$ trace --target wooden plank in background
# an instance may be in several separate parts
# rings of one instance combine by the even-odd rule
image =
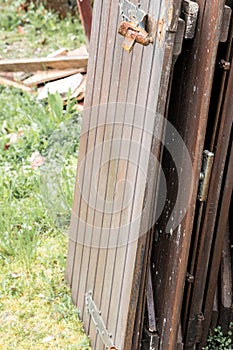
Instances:
[[[43,71],[39,71],[34,74],[30,77],[24,80],[23,83],[29,86],[36,86],[39,84],[54,80],[57,80],[77,73],[81,73],[80,70],[82,71],[82,69],[74,69],[70,68],[72,69],[58,70],[55,69],[51,70]]]
[[[33,92],[32,88],[29,87],[24,85],[24,84],[13,81],[0,76],[0,85],[11,87],[22,90],[22,91],[27,92]]]
[[[46,56],[50,58],[51,58],[63,56],[67,54],[68,52],[68,50],[67,49],[62,47],[63,48],[60,48],[53,52],[48,55]]]
[[[38,96],[38,100],[42,99],[47,98],[49,93],[52,94],[57,92],[63,95],[67,94],[70,90],[72,95],[76,89],[79,87],[82,82],[83,78],[83,75],[79,73],[76,74],[72,75],[63,79],[60,79],[53,82],[48,83],[43,87]]]
[[[87,68],[88,56],[62,56],[60,57],[32,58],[24,59],[0,60],[0,71],[12,72],[23,71],[27,72],[30,71],[44,70],[50,68],[58,69],[77,68]]]
[[[85,33],[87,40],[88,44],[89,43],[91,34],[92,16],[92,9],[91,5],[90,0],[77,0],[77,3],[80,16],[82,24],[84,28]]]

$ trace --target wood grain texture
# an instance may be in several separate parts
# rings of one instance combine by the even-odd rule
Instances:
[[[24,80],[23,83],[29,86],[36,86],[39,84],[41,84],[50,81],[59,79],[78,73],[80,73],[83,71],[80,72],[80,69],[70,69],[60,70],[52,69],[54,70],[39,71],[34,74],[30,77]]]
[[[0,76],[0,85],[11,87],[22,90],[22,91],[30,93],[31,92],[33,92],[32,88],[28,87],[30,86],[25,86],[24,84],[16,82]]]
[[[33,58],[23,59],[0,60],[0,71],[12,72],[23,71],[27,72],[31,71],[31,72],[39,70],[44,70],[50,68],[58,69],[77,68],[87,68],[88,56],[62,56],[60,57]]]
[[[145,48],[137,44],[130,55],[122,49],[123,38],[116,33],[121,19],[118,2],[96,0],[94,6],[92,33],[87,81],[86,97],[80,146],[78,171],[72,215],[67,264],[66,277],[72,288],[72,296],[79,309],[86,330],[89,334],[93,348],[97,350],[103,350],[104,346],[100,338],[96,333],[96,328],[87,312],[85,304],[85,293],[92,291],[94,300],[108,330],[112,335],[113,342],[119,350],[131,349],[140,287],[146,283],[144,274],[149,255],[150,226],[154,211],[153,200],[158,168],[151,154],[156,157],[160,148],[155,146],[154,138],[161,140],[163,129],[163,118],[157,118],[157,112],[163,112],[166,99],[167,84],[163,84],[170,72],[174,34],[169,37],[169,29],[175,31],[179,13],[174,11],[180,1],[164,0],[157,2],[148,0],[142,1],[141,7],[146,10],[154,24],[155,43]],[[163,20],[162,32],[157,32],[159,20]]]
[[[162,217],[157,226],[158,240],[156,247],[153,253],[153,261],[155,265],[154,276],[156,307],[158,315],[158,328],[161,339],[160,345],[162,349],[171,350],[176,349],[177,337],[183,298],[184,287],[186,278],[188,258],[195,211],[197,193],[207,121],[210,97],[220,32],[224,1],[218,0],[211,3],[207,1],[197,1],[200,7],[196,33],[194,40],[184,42],[182,51],[175,68],[169,115],[169,119],[183,139],[191,156],[193,171],[189,178],[193,175],[190,187],[183,194],[189,193],[191,200],[184,218],[178,227],[167,234],[165,230],[167,223],[166,215],[170,216],[176,202],[176,197],[178,186],[183,186],[186,180],[184,176],[180,176],[178,184],[177,173],[174,168],[174,164],[169,155],[164,160],[169,197]],[[185,162],[180,167],[185,168]],[[179,198],[181,204],[183,199]]]

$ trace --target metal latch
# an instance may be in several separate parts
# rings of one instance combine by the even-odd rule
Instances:
[[[145,29],[146,12],[139,8],[139,6],[132,3],[127,0],[122,0],[120,4],[120,9],[122,16],[123,20],[120,24],[118,31],[118,33],[122,35],[125,39],[123,45],[123,47],[126,51],[131,52],[136,42],[144,46],[148,46],[151,43],[153,43],[153,39]]]
[[[88,312],[91,316],[97,332],[99,334],[102,341],[105,346],[105,349],[112,350],[119,350],[114,346],[111,338],[112,338],[111,334],[109,334],[106,328],[103,320],[101,316],[101,313],[97,308],[92,298],[92,292],[88,292],[85,296],[86,308]]]
[[[206,201],[207,196],[209,187],[210,178],[213,164],[214,155],[215,154],[207,150],[206,149],[203,153],[202,167],[200,175],[199,189],[198,192],[198,199],[202,202]]]

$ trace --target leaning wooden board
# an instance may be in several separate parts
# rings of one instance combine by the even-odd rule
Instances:
[[[165,234],[166,219],[164,214],[157,227],[160,234],[152,257],[155,268],[154,278],[155,292],[155,305],[158,316],[158,330],[160,337],[160,349],[172,350],[177,348],[177,336],[181,317],[183,342],[185,342],[186,310],[181,313],[182,305],[184,310],[186,301],[183,297],[185,284],[192,286],[187,277],[187,269],[190,245],[194,221],[197,193],[202,161],[202,157],[208,116],[210,99],[218,46],[220,37],[223,12],[225,1],[221,0],[209,1],[197,0],[199,11],[196,34],[193,41],[184,41],[182,52],[176,64],[173,81],[170,104],[169,119],[183,138],[191,156],[193,171],[192,183],[186,192],[191,194],[191,201],[184,218],[177,229],[170,234]],[[170,195],[164,213],[172,211],[176,201],[177,173],[172,168],[173,161],[167,164],[167,177],[168,191]],[[184,173],[180,178],[179,184],[184,183],[185,179]],[[173,300],[172,305],[166,301]]]
[[[178,20],[180,0],[165,0],[157,1],[143,0],[140,7],[148,14],[149,31],[154,38],[154,43],[146,47],[136,44],[131,54],[122,50],[123,39],[118,33],[118,27],[122,19],[118,1],[96,0],[94,6],[92,32],[84,112],[79,154],[79,161],[72,213],[66,275],[67,281],[71,284],[73,301],[77,305],[86,331],[90,336],[92,347],[97,350],[108,348],[123,350],[131,349],[140,286],[144,278],[145,264],[149,251],[150,228],[153,226],[154,196],[158,171],[159,142],[162,138],[164,123],[163,115],[168,85],[168,79],[171,67],[173,43]],[[132,1],[136,6],[138,1]]]

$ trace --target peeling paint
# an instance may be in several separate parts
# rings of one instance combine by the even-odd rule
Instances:
[[[164,20],[163,18],[159,20],[158,25],[158,32],[157,36],[159,41],[161,41],[164,27]]]

